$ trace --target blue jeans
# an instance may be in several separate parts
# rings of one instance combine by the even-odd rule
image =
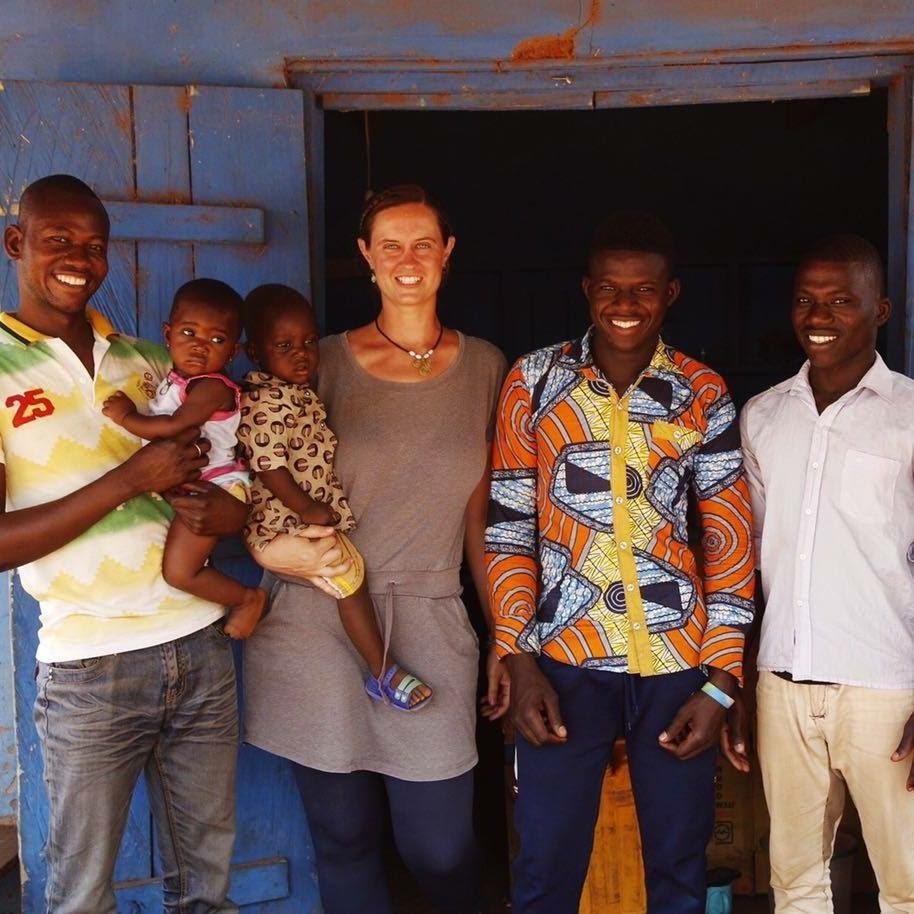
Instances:
[[[325,914],[392,914],[382,855],[386,809],[389,805],[394,840],[400,855],[437,911],[443,914],[477,914],[481,911],[478,856],[473,829],[473,771],[442,781],[412,782],[373,772],[328,773],[296,764],[292,766],[307,814],[315,851],[321,902]]]
[[[569,740],[563,744],[533,747],[517,734],[518,798],[514,817],[521,848],[514,862],[513,914],[577,914],[592,848],[604,774],[617,736],[625,735],[642,848],[649,914],[703,914],[705,907],[705,850],[713,831],[716,746],[688,761],[681,761],[659,745],[657,739],[687,698],[705,682],[705,675],[696,669],[648,677],[569,666],[540,656],[539,665],[557,693]]]
[[[45,853],[48,870],[47,894],[48,914],[117,914],[112,875],[135,784],[144,771],[156,827],[163,869],[164,911],[170,914],[203,914],[238,911],[226,898],[234,836],[234,788],[238,732],[234,666],[229,641],[216,626],[209,626],[183,638],[146,649],[72,662],[39,664],[35,718],[44,756],[44,774],[49,804],[48,836]]]

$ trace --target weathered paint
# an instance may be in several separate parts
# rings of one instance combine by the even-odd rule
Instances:
[[[195,0],[149,3],[144,0],[88,0],[64,5],[48,0],[6,0],[3,11],[4,31],[0,41],[0,78],[181,85],[192,82],[222,85],[283,85],[287,60],[353,60],[364,59],[509,61],[537,36],[562,36],[587,21],[580,0],[545,0],[536,4],[482,0],[429,0],[420,5],[399,0],[341,3],[336,0],[290,0],[254,4],[241,0],[223,0],[203,6]],[[909,0],[834,0],[827,4],[796,0],[762,4],[755,0],[652,0],[621,0],[604,5],[593,23],[575,34],[573,56],[577,59],[636,60],[685,58],[690,60],[757,59],[766,57],[858,55],[872,51],[914,48],[914,16]]]
[[[117,240],[191,242],[260,244],[264,242],[264,213],[260,210],[249,207],[201,206],[144,202],[129,202],[104,200],[111,222],[111,237]]]
[[[17,809],[16,748],[14,721],[14,713],[9,589],[10,585],[8,573],[0,573],[0,820],[14,817]]]
[[[705,87],[700,89],[671,89],[663,88],[644,91],[628,91],[598,92],[594,94],[594,108],[623,108],[718,103],[732,103],[762,101],[774,101],[780,99],[802,99],[868,95],[872,88],[869,80],[839,81],[835,80],[803,84],[732,86]]]
[[[584,21],[571,27],[559,35],[541,35],[524,39],[512,49],[511,61],[570,59],[575,56],[577,42],[579,37],[585,30],[590,29],[592,42],[592,30],[599,18],[602,4],[601,0],[591,0],[590,11]]]
[[[473,92],[445,93],[328,93],[321,96],[321,102],[326,109],[343,110],[424,110],[440,109],[457,110],[506,110],[589,109],[595,106],[593,93],[571,92],[509,92]]]
[[[393,95],[467,95],[491,93],[548,93],[556,105],[565,93],[596,92],[692,92],[697,98],[703,90],[812,85],[829,82],[868,81],[875,85],[886,85],[894,78],[914,69],[914,54],[884,56],[728,64],[682,64],[663,66],[608,66],[604,60],[574,60],[545,65],[504,68],[493,62],[471,67],[467,64],[434,66],[384,61],[376,64],[323,61],[294,62],[288,67],[292,84],[320,95],[383,93]]]

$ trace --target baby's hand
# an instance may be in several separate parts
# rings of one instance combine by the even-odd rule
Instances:
[[[133,402],[122,392],[118,391],[106,399],[103,405],[102,410],[103,414],[117,424],[121,424],[126,416],[136,412],[136,408]]]
[[[313,502],[306,511],[299,515],[300,521],[304,524],[315,524],[321,526],[335,526],[340,520],[340,515],[328,504],[320,502]]]

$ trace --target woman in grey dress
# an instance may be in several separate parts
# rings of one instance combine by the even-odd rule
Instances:
[[[334,599],[300,579],[315,574],[313,548],[297,555],[295,537],[287,537],[257,558],[278,576],[272,588],[272,611],[249,642],[245,653],[246,741],[291,760],[311,828],[325,914],[388,914],[391,910],[381,857],[382,827],[388,803],[398,850],[435,906],[447,914],[475,914],[480,910],[475,843],[472,828],[472,770],[476,762],[475,734],[478,645],[460,598],[459,568],[464,554],[484,608],[486,604],[483,553],[491,421],[506,363],[491,344],[443,327],[437,317],[437,293],[455,242],[443,215],[417,186],[400,186],[372,196],[364,211],[357,241],[381,296],[381,312],[373,323],[322,341],[319,392],[339,441],[335,467],[359,525],[350,537],[364,556],[370,592],[397,659],[434,689],[433,699],[419,711],[404,712],[370,700],[363,689],[368,672],[343,631]],[[497,716],[507,708],[508,678],[492,652],[489,661],[489,716]],[[339,556],[330,548],[324,560],[331,565]]]

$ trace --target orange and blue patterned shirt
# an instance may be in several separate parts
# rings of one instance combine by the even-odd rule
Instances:
[[[754,568],[749,494],[744,476],[735,408],[722,378],[706,366],[659,342],[650,364],[621,398],[592,360],[589,332],[583,339],[541,349],[518,360],[505,381],[497,414],[486,550],[489,595],[495,616],[497,653],[541,652],[560,663],[650,676],[709,664],[741,677],[744,635],[753,618]],[[701,526],[701,549],[690,547],[687,514],[691,499]]]

